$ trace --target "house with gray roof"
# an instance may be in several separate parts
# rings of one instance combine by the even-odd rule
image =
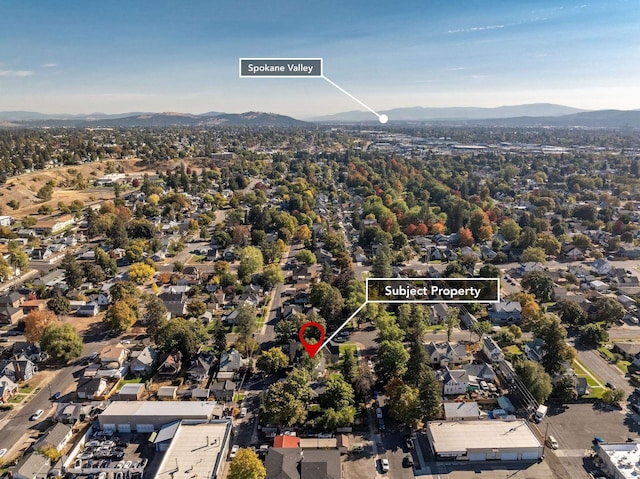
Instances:
[[[72,436],[72,428],[65,424],[61,423],[57,423],[49,430],[33,445],[36,450],[48,447],[52,447],[59,451],[63,449]]]
[[[148,346],[141,351],[131,351],[130,372],[137,377],[142,377],[149,376],[153,370],[153,366],[157,358],[157,354],[155,350]]]
[[[521,313],[522,309],[520,303],[517,301],[502,301],[500,302],[491,304],[487,309],[488,314],[491,322],[498,325],[515,324],[520,322],[522,318]]]
[[[426,345],[426,350],[432,366],[446,366],[456,364],[461,364],[469,361],[469,357],[466,351],[466,347],[463,344],[446,342],[442,343],[436,343],[432,342]]]

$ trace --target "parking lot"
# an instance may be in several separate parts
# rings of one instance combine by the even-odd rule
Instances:
[[[109,435],[98,431],[87,442],[84,448],[77,456],[70,466],[69,471],[79,477],[85,477],[89,479],[104,479],[108,478],[119,479],[141,479],[148,464],[154,453],[153,446],[148,443],[148,435],[132,434]]]
[[[559,449],[554,452],[571,477],[586,477],[586,471],[585,466],[590,468],[591,464],[589,457],[592,451],[592,440],[597,436],[602,438],[606,442],[625,442],[628,437],[637,438],[640,434],[640,428],[636,420],[639,416],[625,410],[606,410],[589,403],[584,404],[551,405],[547,417],[537,426],[542,435],[554,435],[559,445]]]

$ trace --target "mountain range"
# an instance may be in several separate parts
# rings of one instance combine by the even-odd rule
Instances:
[[[345,124],[356,123],[379,124],[374,114],[363,111],[350,111],[327,116],[310,118],[304,121],[280,114],[259,112],[227,113],[212,111],[200,114],[169,112],[160,113],[144,112],[134,112],[115,114],[94,113],[88,114],[47,114],[24,111],[0,111],[0,127],[118,127],[229,126],[288,127],[308,126],[314,123]],[[464,107],[444,108],[429,108],[423,107],[399,108],[378,112],[388,116],[390,123],[424,123],[454,125],[485,125],[531,127],[549,126],[560,127],[575,127],[640,128],[640,110],[607,110],[587,111],[556,104],[538,103],[534,104],[503,106],[495,108]]]

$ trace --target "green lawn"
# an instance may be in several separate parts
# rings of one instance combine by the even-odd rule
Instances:
[[[20,388],[20,392],[24,394],[28,394],[32,392],[35,388],[34,386],[27,384],[25,385],[24,385]]]
[[[354,343],[344,343],[339,345],[339,354],[340,356],[344,354],[346,350],[351,349],[357,356],[357,345]]]
[[[583,377],[586,379],[587,383],[591,390],[590,394],[585,395],[584,398],[593,398],[600,399],[602,396],[602,394],[606,388],[602,387],[598,383],[594,378],[597,377],[593,372],[580,363],[574,361],[572,366],[575,372],[578,377]]]
[[[624,360],[621,360],[616,362],[616,367],[621,370],[625,375],[629,372],[629,368],[632,364],[628,361]]]
[[[26,395],[22,394],[17,394],[9,400],[9,403],[17,404],[22,402],[26,397]]]
[[[523,354],[522,350],[516,345],[511,345],[505,348],[504,347],[504,352],[515,356]]]
[[[233,401],[236,402],[241,402],[244,398],[244,394],[236,393],[233,398]]]
[[[615,356],[614,355],[609,349],[604,346],[602,346],[598,348],[598,351],[608,359],[608,360],[613,361],[615,360]]]
[[[127,384],[132,383],[136,384],[144,382],[142,378],[131,377],[130,379],[128,376],[128,378],[121,381],[121,384]]]
[[[426,328],[429,331],[437,331],[444,330],[446,329],[445,325],[437,324],[439,325],[431,325]]]

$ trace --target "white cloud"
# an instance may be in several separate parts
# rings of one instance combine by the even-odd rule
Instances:
[[[23,70],[0,70],[0,77],[25,77],[33,75],[34,73],[33,71]]]
[[[500,24],[498,25],[492,25],[477,27],[466,28],[450,30],[446,33],[452,34],[457,33],[472,32],[489,30],[500,29],[505,28],[505,25]]]
[[[59,65],[56,63],[47,63],[42,65],[42,68],[55,68]]]

